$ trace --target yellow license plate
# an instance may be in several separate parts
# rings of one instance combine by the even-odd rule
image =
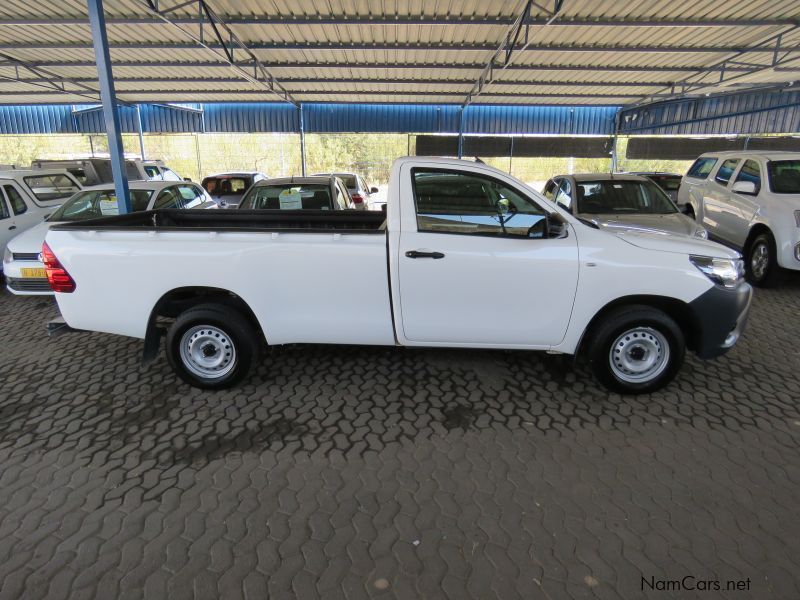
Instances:
[[[45,278],[47,277],[45,268],[21,268],[21,274],[22,278]]]

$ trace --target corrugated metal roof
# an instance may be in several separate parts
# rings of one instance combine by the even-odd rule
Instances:
[[[206,0],[215,11],[298,101],[462,103],[526,1],[466,0],[326,0]],[[782,47],[800,58],[800,3],[795,0],[749,0],[745,2],[719,2],[688,0],[568,0],[549,26],[548,3],[534,4],[525,38],[530,47],[514,53],[510,68],[495,71],[494,80],[473,102],[523,104],[632,104],[657,94],[669,94],[671,86],[737,54],[737,50],[764,47],[761,52],[747,52],[744,64],[763,64],[765,68],[734,83],[744,85],[787,82],[797,71],[768,68],[774,54],[768,39],[784,31]],[[112,58],[120,99],[131,102],[275,100],[263,86],[242,80],[218,54],[201,47],[177,29],[153,16],[140,0],[107,0],[105,4]],[[58,77],[75,78],[97,90],[95,67],[85,0],[5,0],[0,6],[0,51],[6,62],[23,61],[34,63]],[[71,94],[58,98],[54,89],[42,85],[41,76],[21,69],[16,83],[17,71],[4,66],[0,55],[0,104],[23,102],[71,102],[82,97]],[[168,14],[190,33],[198,34],[197,5],[163,0],[161,6],[179,6]],[[215,42],[209,27],[204,28],[206,43]],[[644,84],[617,90],[617,84]],[[733,88],[712,86],[711,91]]]
[[[620,113],[620,132],[641,135],[648,134],[671,135],[704,134],[721,134],[732,135],[744,133],[800,133],[800,91],[758,91],[724,96],[684,100],[625,110]]]

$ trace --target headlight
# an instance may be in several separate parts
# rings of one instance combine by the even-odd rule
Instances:
[[[12,258],[12,253],[8,247],[4,248],[3,261],[5,263],[11,262]]]
[[[704,239],[708,239],[708,234],[707,230],[703,227],[697,227],[694,232],[692,236]]]
[[[689,260],[714,283],[729,288],[734,288],[744,279],[744,262],[740,259],[736,259],[714,258],[703,256],[690,255]]]

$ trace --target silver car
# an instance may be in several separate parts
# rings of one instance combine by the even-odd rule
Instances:
[[[544,195],[578,217],[594,223],[601,228],[612,230],[645,230],[687,235],[706,239],[708,235],[706,230],[695,221],[681,212],[676,205],[661,188],[648,178],[634,175],[605,173],[595,174],[560,175],[548,180],[543,191]]]

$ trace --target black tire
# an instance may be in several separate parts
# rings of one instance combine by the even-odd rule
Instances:
[[[261,339],[251,322],[234,308],[221,304],[202,304],[187,310],[180,314],[169,329],[166,340],[166,352],[169,363],[177,375],[186,382],[193,386],[205,389],[225,389],[233,386],[246,377],[252,365],[257,362],[261,349]],[[213,361],[215,356],[222,362],[215,375],[203,376],[203,371],[208,372],[216,368],[202,365],[191,359],[191,349],[196,347],[204,354],[208,348],[212,353],[207,356],[203,356],[201,360]],[[190,337],[194,341],[184,340],[184,335],[191,330],[196,330]],[[186,343],[183,356],[181,350],[182,343]],[[205,339],[206,345],[202,346]]]
[[[682,366],[685,354],[685,340],[683,332],[675,321],[663,311],[643,305],[630,305],[615,308],[593,327],[588,342],[587,355],[594,375],[607,389],[623,394],[639,394],[652,392],[666,386],[675,376]],[[649,356],[664,356],[661,360],[656,357],[653,370],[637,374],[633,371],[618,375],[622,371],[619,346],[629,349],[626,353],[629,361],[645,360]],[[615,355],[616,368],[612,365],[612,348],[617,349]],[[620,343],[620,337],[627,332],[633,332]],[[645,353],[642,359],[636,359],[637,353]],[[642,376],[637,381],[631,379]]]
[[[755,236],[750,242],[745,251],[745,269],[747,281],[756,287],[771,287],[778,282],[780,269],[777,263],[777,248],[773,235],[767,231]]]

